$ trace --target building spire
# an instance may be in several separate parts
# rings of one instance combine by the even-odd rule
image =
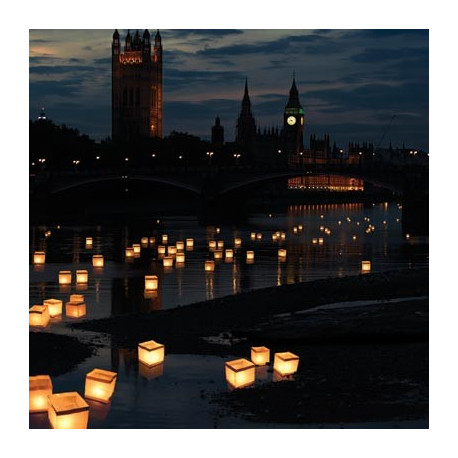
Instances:
[[[291,88],[289,94],[289,99],[286,108],[302,108],[299,99],[299,95],[295,80],[295,72],[293,72],[293,79]]]

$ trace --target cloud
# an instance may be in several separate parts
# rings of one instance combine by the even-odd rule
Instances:
[[[32,81],[29,83],[30,97],[31,100],[36,100],[38,99],[43,100],[43,98],[50,96],[75,97],[81,93],[82,87],[82,81],[78,78],[71,79],[60,80]]]
[[[428,48],[423,47],[419,48],[400,48],[396,49],[390,48],[366,48],[363,52],[350,56],[348,60],[359,63],[374,63],[386,61],[401,60],[405,62],[412,60],[419,60],[424,66],[424,62],[428,60],[429,52]]]
[[[56,65],[52,66],[33,66],[28,69],[30,74],[49,75],[53,75],[68,73],[79,73],[92,72],[96,70],[94,66],[72,65]]]

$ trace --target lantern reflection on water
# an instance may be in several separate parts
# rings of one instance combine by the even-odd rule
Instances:
[[[59,271],[58,277],[59,279],[59,284],[62,285],[67,285],[71,284],[72,279],[72,275],[71,271]]]
[[[154,366],[150,367],[140,362],[138,364],[138,372],[140,376],[145,378],[148,380],[150,380],[158,378],[162,376],[164,371],[164,364],[158,364]]]
[[[152,290],[157,290],[158,286],[158,277],[155,275],[145,275],[145,290],[149,291]]]
[[[259,347],[251,347],[251,361],[256,365],[263,365],[267,364],[270,360],[270,351],[267,347],[261,346]]]
[[[87,429],[89,414],[89,406],[77,392],[68,392],[64,393],[61,393],[49,395],[48,400],[48,419],[53,429]]]
[[[281,353],[275,353],[274,360],[274,370],[278,371],[282,375],[289,375],[295,373],[297,370],[299,362],[299,356],[296,355],[290,352],[283,352]]]
[[[49,314],[50,317],[54,317],[58,316],[62,314],[62,307],[63,303],[62,300],[52,299],[48,299],[43,301],[43,305],[47,306]]]
[[[179,251],[183,251],[184,249],[184,242],[182,241],[177,241],[176,244],[176,250]]]
[[[72,318],[80,318],[86,315],[86,304],[83,302],[72,302],[70,301],[66,303],[66,316]]]
[[[205,261],[204,270],[207,272],[213,272],[215,268],[215,262],[212,260],[207,260]]]
[[[45,259],[46,255],[44,251],[35,251],[33,257],[33,263],[36,264],[45,264]]]
[[[93,267],[102,268],[104,265],[104,259],[103,255],[93,255],[92,260]]]
[[[77,270],[76,273],[76,283],[88,283],[88,271],[86,270]]]
[[[146,342],[140,343],[138,345],[138,358],[140,362],[150,367],[163,363],[165,355],[165,350],[163,345],[154,341],[155,340],[151,340]]]
[[[361,262],[361,268],[362,272],[367,272],[371,271],[371,261],[366,260]]]
[[[85,384],[85,393],[83,397],[105,403],[109,402],[113,394],[115,387],[118,373],[100,369],[94,369],[86,375]]]
[[[48,408],[48,395],[51,395],[53,390],[52,383],[51,379],[49,375],[39,375],[37,376],[29,376],[29,413],[47,412]]]
[[[29,326],[42,327],[46,327],[50,321],[50,317],[48,307],[45,305],[33,305],[29,310]]]
[[[255,365],[251,362],[243,358],[235,360],[229,361],[225,363],[225,373],[226,379],[229,384],[235,388],[239,388],[250,385],[255,382]]]

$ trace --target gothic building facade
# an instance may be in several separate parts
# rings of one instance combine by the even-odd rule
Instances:
[[[112,138],[118,142],[127,142],[149,137],[162,137],[163,104],[162,97],[163,92],[162,73],[162,44],[160,34],[157,30],[152,46],[149,30],[145,30],[141,38],[138,29],[132,37],[129,30],[126,36],[123,50],[121,50],[120,36],[117,30],[113,33],[112,46]]]

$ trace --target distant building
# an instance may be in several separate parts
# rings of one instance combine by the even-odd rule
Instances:
[[[125,142],[146,137],[162,137],[163,104],[162,99],[163,90],[162,75],[162,48],[161,37],[158,30],[155,36],[153,50],[151,46],[149,30],[145,30],[141,39],[138,29],[132,38],[129,30],[126,37],[123,53],[121,52],[120,37],[117,30],[113,33],[112,46],[112,136],[115,141]]]
[[[211,133],[211,141],[213,147],[221,149],[223,147],[224,143],[224,128],[221,124],[219,116],[217,116],[215,120],[215,124],[216,125],[212,126]]]
[[[42,107],[39,114],[37,118],[39,120],[46,120],[47,118],[45,114],[45,109],[46,108]]]

